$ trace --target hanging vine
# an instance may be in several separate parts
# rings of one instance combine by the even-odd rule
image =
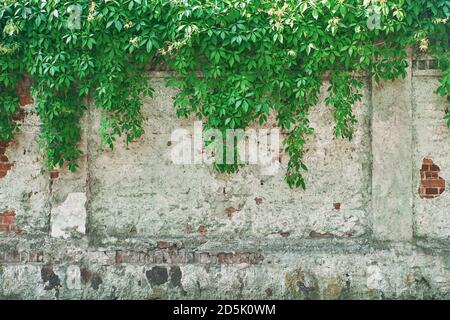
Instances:
[[[445,0],[308,0],[285,1],[253,0],[105,0],[101,1],[21,0],[2,0],[0,6],[0,141],[10,141],[19,128],[13,118],[19,107],[17,89],[20,78],[26,73],[32,78],[36,109],[42,122],[41,145],[48,168],[66,165],[75,171],[81,152],[78,148],[81,130],[80,121],[91,100],[103,112],[100,134],[104,144],[112,149],[118,137],[124,136],[127,144],[143,134],[142,98],[153,94],[146,71],[150,63],[165,62],[174,72],[167,84],[178,89],[174,105],[180,117],[194,115],[205,122],[205,128],[228,129],[243,129],[255,122],[265,123],[272,112],[276,114],[279,127],[287,129],[286,150],[290,157],[286,178],[291,187],[306,187],[302,172],[308,168],[302,161],[307,136],[313,132],[309,122],[309,112],[318,101],[323,75],[330,74],[327,103],[333,110],[336,136],[352,139],[355,120],[353,105],[363,97],[359,91],[363,84],[355,75],[364,71],[377,81],[405,76],[407,64],[406,47],[416,47],[435,56],[442,73],[438,94],[449,98],[450,88],[448,19],[450,14],[450,3]],[[238,164],[215,165],[219,171],[232,172],[238,169]],[[450,127],[450,112],[443,109],[443,115]]]

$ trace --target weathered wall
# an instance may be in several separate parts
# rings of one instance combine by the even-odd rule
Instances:
[[[80,170],[74,174],[64,170],[42,174],[37,144],[40,125],[31,105],[26,106],[21,134],[8,145],[0,145],[0,298],[102,298],[127,298],[138,299],[161,298],[424,298],[450,298],[450,156],[447,151],[450,141],[450,132],[442,119],[447,102],[433,93],[438,85],[437,71],[428,68],[428,62],[416,61],[405,79],[379,85],[367,81],[362,100],[355,108],[358,121],[353,142],[334,139],[331,110],[322,101],[313,110],[312,123],[316,130],[309,142],[305,159],[310,169],[306,176],[308,187],[306,191],[289,189],[283,179],[287,161],[287,155],[280,156],[281,167],[276,175],[267,175],[256,166],[247,166],[235,175],[220,175],[207,165],[176,165],[170,162],[171,132],[180,127],[192,129],[193,121],[176,119],[171,100],[174,92],[166,88],[161,74],[152,74],[155,98],[145,100],[144,111],[147,117],[144,137],[127,147],[120,145],[112,152],[99,152],[99,113],[92,111],[85,115],[81,148],[85,155],[80,161]]]

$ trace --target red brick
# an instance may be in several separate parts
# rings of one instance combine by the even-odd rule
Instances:
[[[228,207],[230,208],[226,208],[226,212],[228,217],[232,217],[233,214],[238,211],[237,209],[233,207]]]
[[[24,75],[22,79],[19,80],[19,83],[16,91],[19,96],[20,104],[22,106],[24,106],[30,104],[34,102],[33,99],[30,94],[30,89],[32,84],[32,80],[31,79],[28,75]]]
[[[255,199],[254,199],[256,204],[259,205],[263,202],[263,199],[260,197],[255,197]]]
[[[334,208],[334,209],[339,210],[340,210],[341,206],[341,203],[335,203],[333,204]]]
[[[13,164],[9,163],[0,163],[0,171],[8,171],[12,168]]]
[[[439,166],[435,165],[431,165],[430,167],[430,171],[437,172],[441,171],[440,170]]]
[[[421,171],[420,169],[421,182],[420,186],[418,190],[419,195],[423,198],[430,199],[437,197],[444,192],[445,188],[445,180],[439,176],[438,171],[439,173],[440,169],[431,159],[424,158]]]
[[[157,247],[160,249],[166,249],[171,247],[172,246],[171,243],[164,241],[157,241]]]
[[[422,187],[427,188],[445,188],[445,180],[441,179],[427,179],[422,181]]]
[[[9,160],[8,157],[4,155],[0,155],[0,162],[6,163],[10,161]]]
[[[439,194],[439,192],[437,188],[426,188],[426,194],[429,195],[435,195]]]
[[[3,216],[2,219],[2,223],[4,224],[8,224],[10,225],[15,224],[15,217],[13,216]]]
[[[203,236],[206,236],[207,232],[207,230],[206,226],[202,224],[202,225],[199,226],[198,229],[199,234]]]
[[[81,274],[81,280],[83,284],[86,284],[90,282],[93,276],[92,272],[85,268],[81,268],[80,270]]]
[[[4,148],[8,147],[9,143],[0,141],[0,148]]]
[[[16,212],[14,211],[6,211],[2,214],[0,215],[3,216],[14,217],[16,216]]]
[[[438,172],[433,172],[429,171],[431,172],[424,172],[425,176],[425,178],[433,178],[437,179],[438,177]]]
[[[50,178],[53,179],[57,179],[59,176],[59,171],[51,171],[50,174]]]
[[[0,146],[0,155],[4,155],[6,151],[6,147],[4,147]]]
[[[34,99],[31,96],[29,92],[21,95],[19,97],[20,106],[25,106],[34,103]]]
[[[24,109],[19,109],[13,116],[13,120],[18,121],[23,121],[25,117],[26,116],[25,111]],[[31,103],[27,103],[24,105],[29,104]]]
[[[13,211],[5,211],[4,213],[0,214],[0,230],[3,231],[14,231],[16,230],[15,219],[16,213]]]
[[[5,171],[1,171],[0,169],[0,178],[2,178],[6,176],[7,174],[7,172]]]
[[[16,227],[16,225],[14,224],[0,224],[0,231],[8,232],[15,231]]]

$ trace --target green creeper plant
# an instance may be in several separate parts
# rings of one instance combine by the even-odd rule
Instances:
[[[449,98],[450,86],[448,27],[450,3],[446,0],[167,0],[83,0],[73,1],[51,0],[31,0],[23,1],[1,0],[0,8],[0,141],[10,141],[19,128],[13,118],[19,107],[16,92],[19,80],[26,73],[32,78],[36,109],[42,122],[41,145],[48,168],[66,165],[74,171],[81,153],[78,146],[81,134],[80,121],[85,111],[93,105],[102,111],[100,134],[104,145],[112,149],[119,136],[123,136],[127,144],[143,134],[142,98],[154,94],[148,82],[147,67],[163,61],[173,72],[167,83],[178,90],[173,102],[179,117],[193,115],[204,122],[205,129],[244,129],[255,123],[265,124],[272,116],[276,117],[278,126],[286,131],[285,148],[290,157],[286,177],[289,186],[306,188],[302,172],[308,169],[303,160],[307,138],[313,131],[309,121],[310,110],[317,105],[324,76],[329,78],[326,103],[333,111],[335,136],[351,139],[356,120],[352,107],[361,100],[362,74],[378,81],[406,76],[407,48],[412,47],[434,55],[442,72],[438,94]],[[215,164],[216,169],[223,172],[234,172],[240,167],[236,161],[231,164]],[[378,25],[368,24],[373,6],[377,8]],[[448,109],[444,115],[450,127],[450,115]],[[235,142],[227,148],[237,149]]]

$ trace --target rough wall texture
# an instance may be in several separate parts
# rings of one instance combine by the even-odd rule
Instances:
[[[127,147],[119,146],[112,152],[99,152],[99,114],[92,111],[85,115],[81,148],[85,155],[80,161],[80,170],[74,174],[64,169],[42,175],[38,147],[39,122],[31,105],[26,106],[21,135],[7,145],[0,146],[0,298],[67,299],[239,298],[337,299],[352,298],[450,298],[450,189],[450,156],[448,152],[450,133],[442,119],[447,102],[433,93],[438,85],[437,72],[416,61],[405,79],[375,86],[368,79],[362,102],[355,107],[358,122],[354,141],[334,139],[331,110],[321,101],[313,111],[311,124],[317,129],[310,141],[306,161],[310,169],[306,177],[309,188],[305,191],[289,189],[283,179],[287,161],[286,154],[280,157],[281,167],[276,175],[268,175],[257,166],[247,166],[235,175],[220,175],[207,165],[174,165],[170,160],[171,132],[178,127],[193,128],[193,121],[176,119],[171,100],[174,92],[166,88],[161,74],[152,74],[156,98],[145,100],[144,111],[147,117],[145,135]]]

